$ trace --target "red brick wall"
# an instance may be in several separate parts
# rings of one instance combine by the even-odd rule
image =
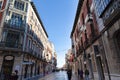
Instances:
[[[79,34],[79,28],[78,27],[81,27],[83,25],[83,17],[84,17],[84,22],[87,15],[87,5],[86,4],[87,4],[87,0],[84,0],[83,4],[81,9],[81,11],[79,16],[80,22],[79,25],[76,24],[76,27],[74,31],[74,36],[73,37],[75,38],[75,41],[76,41],[76,38],[78,38],[79,36],[78,34]],[[97,34],[98,35],[99,34],[99,31],[98,31],[98,25],[97,26],[96,17],[95,17],[94,11],[92,12],[92,15],[93,15],[93,25],[94,25],[95,34]],[[84,24],[86,26],[87,37],[89,41],[91,38],[90,38],[92,32],[91,32],[91,27],[90,27],[90,24],[88,24],[88,23]],[[85,38],[85,31],[82,31],[81,35],[82,34],[82,41],[83,41],[83,43],[86,41],[85,39],[87,39]],[[92,3],[92,0],[89,0],[89,5],[91,6]],[[78,46],[81,46],[82,44],[81,41],[79,41]],[[84,44],[83,45],[84,45]],[[77,47],[77,46],[76,46]]]
[[[97,35],[99,35],[100,34],[98,26],[96,19],[95,13],[93,11],[93,18],[94,28]]]

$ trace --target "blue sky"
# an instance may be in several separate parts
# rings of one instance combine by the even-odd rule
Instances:
[[[71,48],[71,43],[70,36],[72,29],[73,25],[76,12],[78,1],[79,0],[33,0],[33,2],[34,2],[39,13],[40,17],[47,32],[49,37],[49,40],[54,44],[57,55],[58,65],[56,66],[61,67],[62,67],[65,62],[65,55],[67,52],[67,50]]]

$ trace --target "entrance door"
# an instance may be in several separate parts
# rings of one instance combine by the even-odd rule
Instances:
[[[102,65],[101,57],[99,56],[97,57],[96,58],[96,62],[98,71],[99,79],[100,80],[105,80],[105,78]]]
[[[116,35],[116,39],[115,37],[117,44],[118,50],[117,57],[119,63],[120,57],[120,52],[119,54],[120,48],[120,29],[119,31]]]
[[[12,70],[14,61],[14,57],[12,56],[5,56],[3,61],[2,68],[2,72],[1,70],[2,76],[1,77],[5,79],[3,80],[8,80],[11,74],[12,74]]]

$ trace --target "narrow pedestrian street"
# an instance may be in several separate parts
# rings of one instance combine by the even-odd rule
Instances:
[[[54,1],[48,0],[0,0],[0,80],[120,80],[120,0],[52,0]]]
[[[60,72],[55,72],[44,77],[39,79],[40,80],[68,80],[67,77],[67,75],[65,71],[58,71]]]

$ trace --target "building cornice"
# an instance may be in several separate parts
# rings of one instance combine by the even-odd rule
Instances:
[[[82,5],[84,0],[79,0],[77,9],[75,18],[72,31],[70,37],[72,38],[74,31],[76,27],[76,25],[78,21],[79,15],[81,11]]]
[[[41,24],[44,31],[47,37],[48,37],[48,35],[43,24],[41,20],[38,12],[36,8],[34,3],[32,2],[30,2],[33,8],[38,19]]]

